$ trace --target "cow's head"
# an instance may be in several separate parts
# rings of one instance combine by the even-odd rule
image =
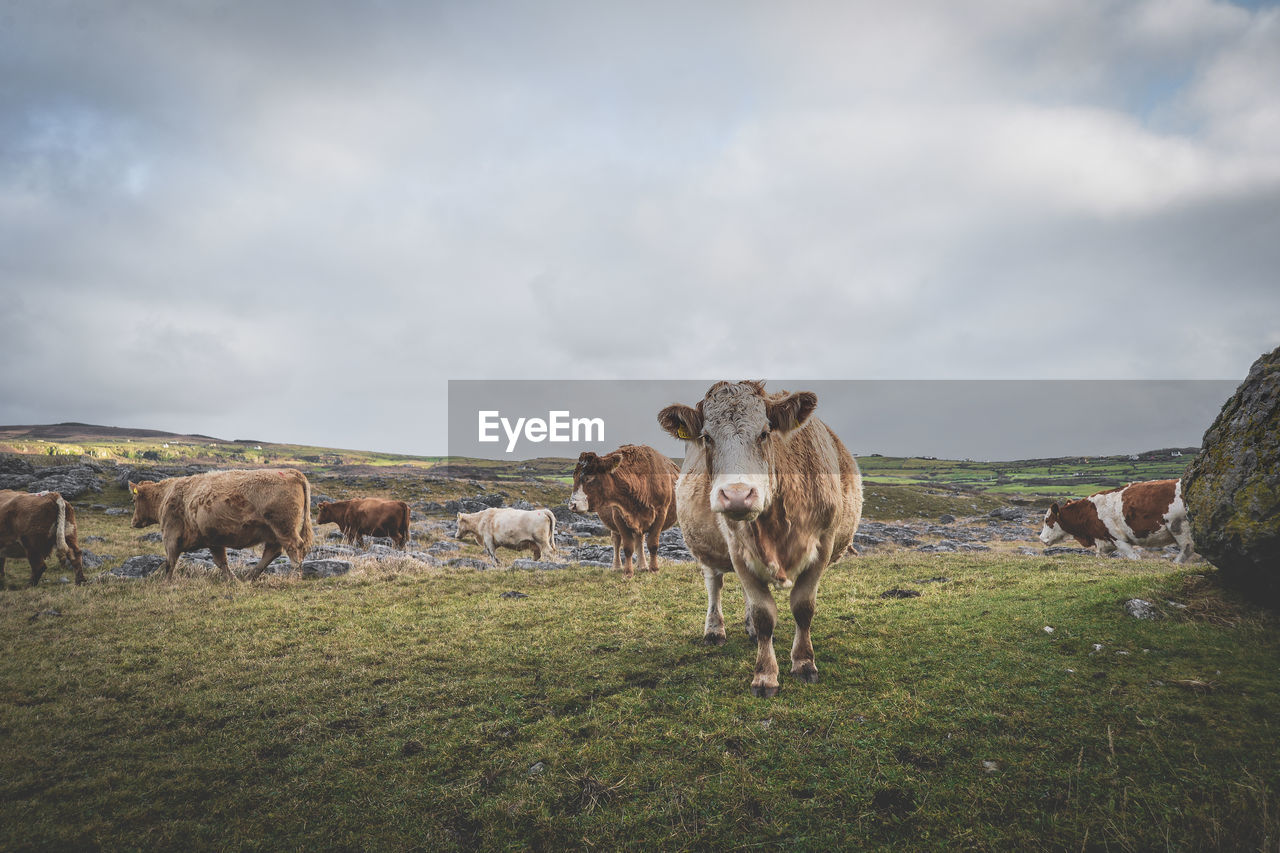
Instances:
[[[753,520],[768,509],[772,501],[773,483],[778,472],[777,447],[788,433],[803,426],[817,406],[817,395],[811,392],[766,394],[762,382],[718,382],[695,407],[677,404],[662,409],[657,420],[668,433],[688,442],[692,452],[703,452],[710,481],[709,486],[710,509],[736,521]]]
[[[318,504],[317,525],[328,523],[337,523],[339,522],[332,502],[322,502]]]
[[[152,481],[143,481],[136,483],[131,481],[127,484],[134,501],[134,512],[131,522],[132,528],[140,528],[159,523],[164,490]]]
[[[1063,540],[1069,535],[1062,527],[1060,515],[1061,510],[1059,504],[1054,502],[1045,515],[1043,525],[1039,537],[1043,544],[1047,546]]]
[[[477,524],[479,513],[457,513],[455,538],[460,539],[467,535],[473,536],[477,542],[480,542],[480,536]]]
[[[601,498],[601,479],[617,468],[621,461],[621,456],[600,457],[593,452],[587,451],[581,454],[574,471],[573,490],[569,500],[569,509],[579,513],[591,512],[593,499],[598,504]]]

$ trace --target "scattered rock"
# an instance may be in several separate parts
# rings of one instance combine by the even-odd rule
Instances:
[[[166,559],[163,555],[145,554],[128,558],[119,566],[110,570],[109,574],[118,577],[130,579],[137,579],[146,577],[165,565]]]
[[[471,557],[463,557],[452,558],[446,562],[447,567],[468,568],[484,571],[495,567],[490,562]]]
[[[350,561],[333,559],[323,559],[319,560],[304,560],[302,566],[302,577],[333,577],[348,573],[351,569],[352,565]]]
[[[1014,521],[1021,520],[1023,516],[1023,510],[1016,507],[1001,507],[991,511],[988,516],[994,519],[1008,521]]]
[[[546,766],[543,761],[538,761],[529,767],[527,774],[530,778],[536,777],[541,775],[545,772]]]
[[[36,613],[31,616],[29,621],[35,621],[41,617],[59,617],[62,615],[60,611],[51,608]]]
[[[163,535],[158,531],[151,531],[137,537],[138,541],[152,543],[158,543],[163,541]]]
[[[949,514],[944,514],[939,517],[938,522],[941,524],[953,524],[956,520],[956,516]]]
[[[1002,769],[999,761],[991,760],[983,760],[981,763],[984,771],[989,774],[993,774],[998,773]]]
[[[879,598],[886,599],[901,599],[917,597],[921,595],[921,591],[898,588],[892,588],[880,594]]]
[[[505,599],[518,599],[529,598],[528,594],[513,590],[500,593],[499,597]]]
[[[1134,618],[1148,620],[1160,618],[1161,614],[1152,603],[1143,599],[1135,598],[1124,602],[1125,611]]]
[[[528,558],[515,558],[510,566],[512,569],[531,570],[550,570],[571,568],[571,564],[536,560]]]

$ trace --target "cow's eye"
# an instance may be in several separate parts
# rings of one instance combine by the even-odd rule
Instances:
[[[714,443],[711,436],[705,433],[700,436],[704,444],[704,445],[709,447],[713,445]]]
[[[759,441],[763,443],[768,439],[770,431],[766,428],[759,436]]]

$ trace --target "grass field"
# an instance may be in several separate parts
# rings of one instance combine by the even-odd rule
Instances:
[[[0,849],[209,849],[695,849],[1275,849],[1280,840],[1280,651],[1275,622],[1162,560],[899,554],[843,560],[824,579],[814,633],[821,683],[787,682],[773,701],[748,695],[753,648],[739,628],[721,649],[700,645],[704,601],[701,579],[692,565],[670,565],[629,582],[606,570],[472,572],[369,564],[346,578],[230,586],[202,577],[9,590],[0,599],[5,647],[0,664]],[[1120,607],[1132,595],[1155,601],[1168,618],[1138,622]],[[777,634],[784,673],[792,621],[784,614]],[[726,614],[740,614],[741,594],[732,578],[726,587]],[[890,587],[917,590],[918,598],[882,599]]]

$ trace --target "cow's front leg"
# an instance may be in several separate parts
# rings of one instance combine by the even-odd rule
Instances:
[[[272,561],[282,553],[282,548],[279,544],[273,543],[265,543],[263,553],[261,559],[248,576],[248,580],[252,581],[258,578]]]
[[[768,587],[764,584],[749,570],[737,571],[750,611],[750,617],[757,643],[757,656],[751,690],[755,697],[772,697],[779,691],[778,666],[773,646],[773,634],[777,616],[776,604]]]
[[[1115,548],[1123,558],[1131,560],[1140,560],[1140,555],[1136,549],[1128,543],[1118,539],[1115,543]]]
[[[0,554],[0,589],[4,589],[6,581],[5,578],[5,565],[6,559],[2,552]]]
[[[704,643],[711,645],[723,645],[727,640],[722,610],[721,596],[723,585],[723,573],[702,565],[702,571],[707,592],[708,604],[704,630]]]
[[[501,565],[496,552],[496,545],[492,536],[487,535],[483,537],[482,543],[485,550],[488,555],[492,560],[495,566]]]
[[[620,535],[622,554],[622,566],[625,577],[630,578],[634,576],[633,557],[635,549],[635,540],[630,532],[625,532]]]
[[[613,550],[613,569],[617,569],[621,568],[621,535],[616,531],[610,530]]]
[[[811,639],[810,627],[816,608],[816,593],[819,580],[823,570],[821,563],[811,566],[801,573],[790,593],[790,605],[796,624],[796,630],[791,655],[792,661],[791,674],[804,681],[814,683],[819,679]]]
[[[229,582],[236,582],[240,581],[230,569],[228,564],[225,546],[210,546],[209,549],[212,559],[216,566],[220,569],[225,580]]]

